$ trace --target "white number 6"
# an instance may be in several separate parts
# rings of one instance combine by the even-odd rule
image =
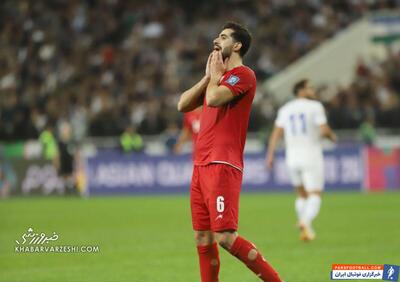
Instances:
[[[224,210],[224,197],[222,196],[218,196],[217,199],[216,204],[217,202],[217,211],[219,212],[223,212]]]

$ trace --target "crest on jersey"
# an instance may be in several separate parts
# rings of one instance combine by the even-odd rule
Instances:
[[[239,77],[238,77],[234,75],[230,75],[230,77],[225,81],[232,86],[233,86],[240,80]]]

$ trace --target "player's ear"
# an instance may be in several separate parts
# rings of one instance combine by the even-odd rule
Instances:
[[[239,51],[242,46],[242,43],[240,42],[235,42],[233,46],[233,50],[237,52]]]

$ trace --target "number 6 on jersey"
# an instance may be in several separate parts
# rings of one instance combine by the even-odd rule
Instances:
[[[218,196],[216,201],[217,207],[217,211],[219,212],[223,212],[225,207],[224,202],[224,197],[222,196]]]

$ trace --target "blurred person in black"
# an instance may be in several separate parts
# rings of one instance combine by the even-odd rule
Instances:
[[[75,173],[74,166],[75,161],[74,158],[74,149],[71,138],[72,134],[71,130],[71,126],[68,122],[64,121],[60,124],[59,131],[59,137],[57,141],[57,146],[58,148],[56,156],[54,160],[54,164],[57,170],[59,176],[63,179],[67,194],[75,194],[76,192],[75,178],[74,171]]]

